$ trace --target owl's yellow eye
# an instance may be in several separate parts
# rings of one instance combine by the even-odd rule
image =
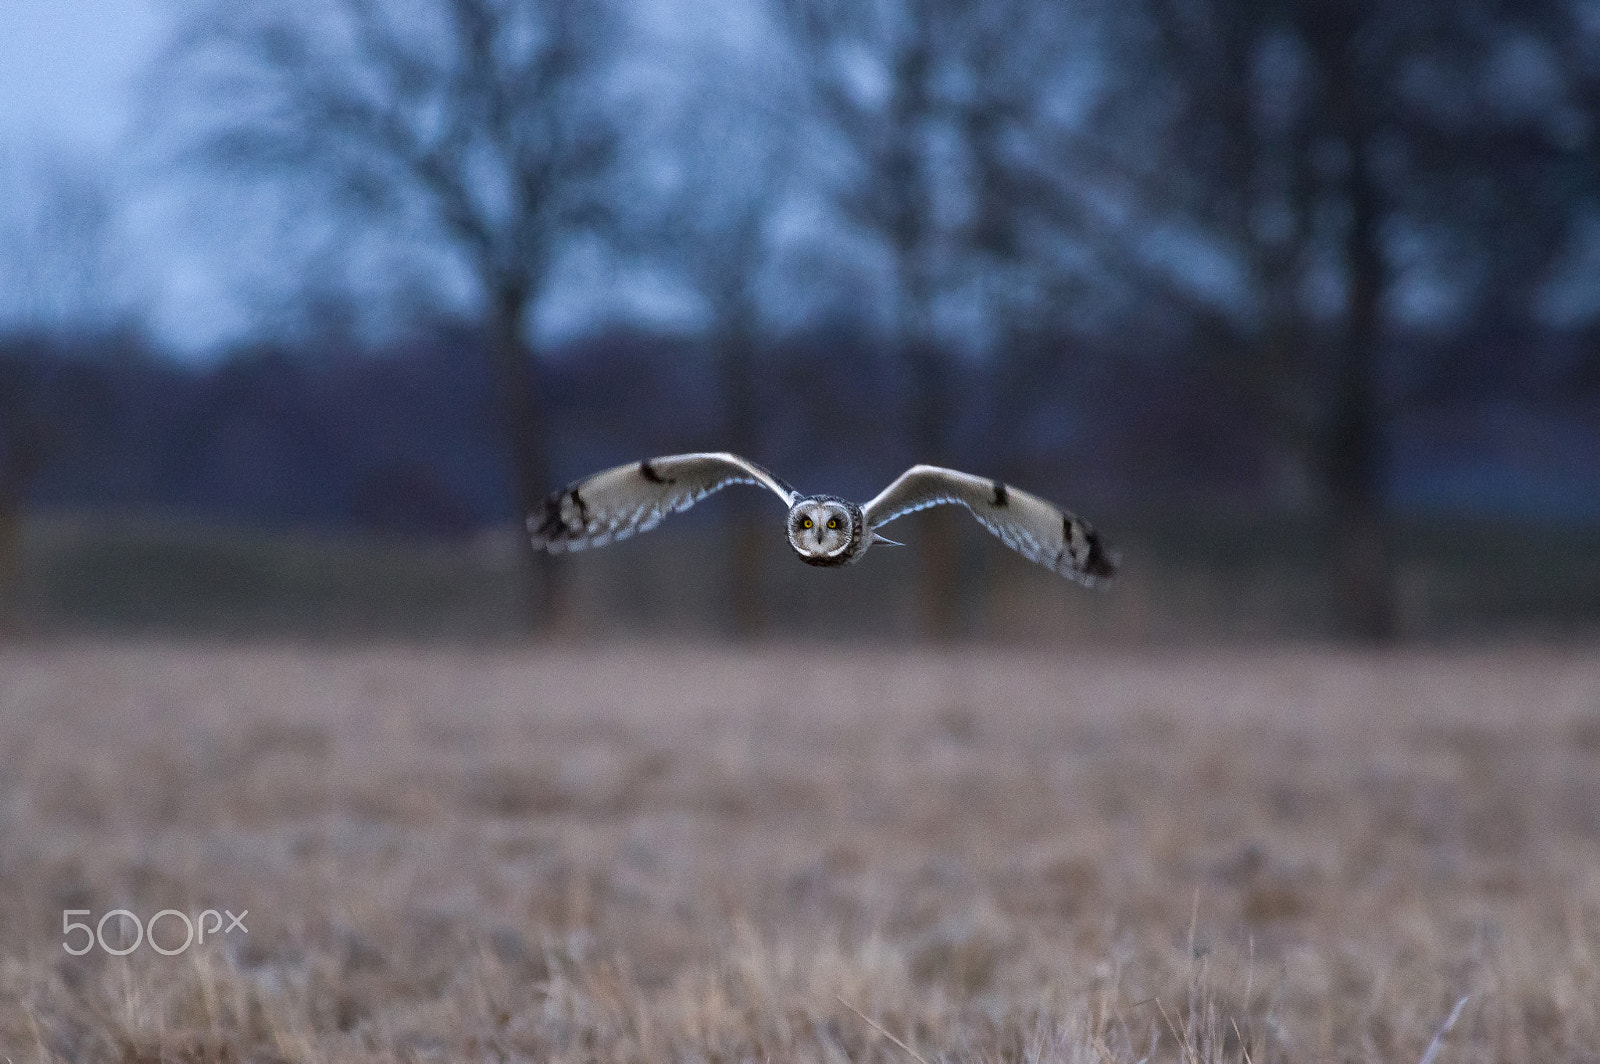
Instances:
[[[830,518],[827,524],[827,528],[832,529],[837,529],[840,525],[838,518]]]
[[[805,529],[811,529],[813,526],[813,521],[808,517],[802,519],[801,526]]]

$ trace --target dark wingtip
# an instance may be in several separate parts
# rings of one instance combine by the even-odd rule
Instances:
[[[573,531],[563,519],[563,501],[570,495],[571,489],[563,489],[544,498],[526,518],[526,527],[535,548],[554,550],[573,537]]]
[[[1120,564],[1120,554],[1107,546],[1099,533],[1085,522],[1064,513],[1062,527],[1063,545],[1061,553],[1066,559],[1058,558],[1058,562],[1070,559],[1070,569],[1057,569],[1064,575],[1072,577],[1089,586],[1108,582],[1116,573]]]
[[[1085,538],[1088,548],[1082,567],[1084,574],[1097,580],[1109,580],[1117,573],[1120,562],[1120,554],[1108,548],[1097,531],[1090,529],[1085,529]]]

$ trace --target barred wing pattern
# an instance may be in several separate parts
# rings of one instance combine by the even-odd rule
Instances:
[[[788,507],[796,495],[793,489],[756,464],[729,453],[694,453],[649,459],[620,466],[587,477],[550,496],[527,518],[527,527],[535,548],[557,553],[601,546],[653,528],[671,513],[684,511],[705,497],[734,483],[764,486],[779,496]]]
[[[966,507],[987,530],[1024,557],[1089,587],[1108,579],[1116,572],[1118,557],[1103,544],[1100,535],[1083,520],[1035,496],[1003,483],[940,467],[921,465],[910,468],[862,509],[868,526],[875,530],[904,515],[941,504],[956,504]]]

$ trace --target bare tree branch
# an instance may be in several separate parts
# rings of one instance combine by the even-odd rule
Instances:
[[[219,0],[197,16],[170,56],[171,83],[162,94],[182,105],[187,154],[207,168],[297,195],[316,211],[332,212],[394,239],[419,231],[434,248],[456,253],[475,281],[508,444],[518,506],[528,513],[549,488],[544,422],[527,322],[563,244],[604,219],[617,133],[600,103],[600,77],[612,32],[609,12],[596,0],[431,0],[403,7],[377,0],[276,0],[243,8]],[[531,584],[542,620],[553,610],[548,572]],[[549,563],[529,550],[529,568]]]

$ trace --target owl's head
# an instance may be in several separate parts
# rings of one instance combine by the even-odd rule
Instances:
[[[796,500],[788,515],[788,536],[790,544],[803,561],[815,565],[841,565],[853,558],[862,526],[859,509],[844,500],[829,496],[813,496]]]

